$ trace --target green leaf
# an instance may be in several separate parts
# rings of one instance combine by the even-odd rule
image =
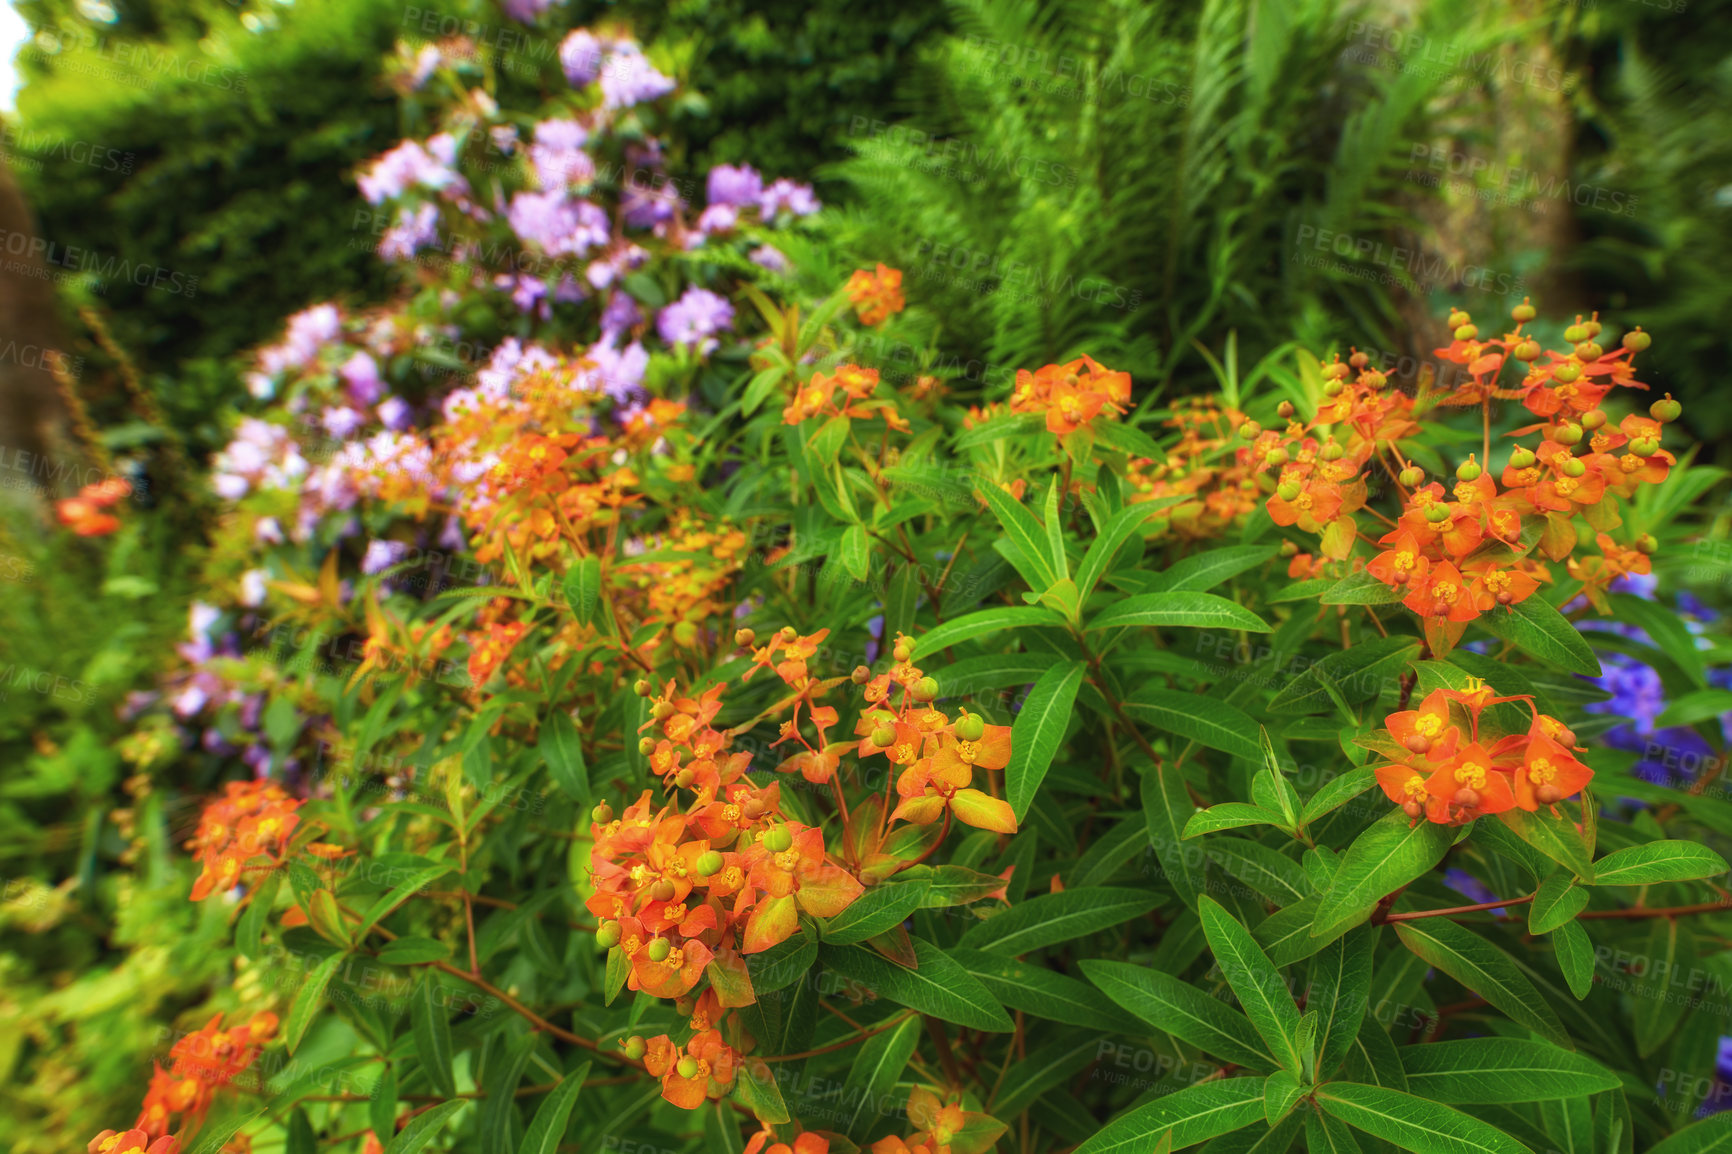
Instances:
[[[1674,986],[1677,975],[1695,972],[1697,953],[1693,934],[1681,918],[1659,918],[1652,921],[1644,954],[1645,964],[1631,991],[1636,1009],[1634,1016],[1634,1032],[1637,1054],[1645,1058],[1655,1053],[1672,1034],[1687,1007],[1687,1001]]]
[[[1220,547],[1182,559],[1167,569],[1154,575],[1147,592],[1206,591],[1235,576],[1272,558],[1279,549],[1275,544]],[[1145,507],[1134,504],[1133,509]]]
[[[1321,593],[1319,600],[1324,605],[1375,605],[1390,604],[1402,601],[1407,594],[1402,589],[1387,585],[1364,569],[1334,583]]]
[[[1695,880],[1718,876],[1728,872],[1728,863],[1717,853],[1701,843],[1679,840],[1660,840],[1615,851],[1594,863],[1593,885],[1638,885]]]
[[[930,657],[949,647],[985,634],[994,634],[1016,629],[1040,626],[1064,628],[1066,623],[1063,617],[1052,610],[1040,607],[1007,606],[982,610],[948,621],[922,633],[918,639],[918,653],[924,657]]]
[[[1117,1118],[1076,1149],[1074,1154],[1149,1154],[1151,1147],[1170,1131],[1172,1149],[1187,1147],[1264,1120],[1262,1079],[1252,1078],[1232,1078],[1188,1087],[1166,1095]]]
[[[1086,601],[1122,546],[1149,518],[1155,510],[1153,503],[1139,503],[1122,509],[1111,517],[1101,529],[1099,534],[1090,544],[1076,573],[1076,582],[1080,598]]]
[[[1286,1069],[1298,1075],[1304,1069],[1297,1043],[1300,1015],[1282,977],[1252,937],[1250,931],[1210,897],[1200,897],[1198,910],[1208,944],[1243,1010],[1271,1052],[1277,1056]]]
[[[481,1154],[509,1154],[516,1149],[512,1132],[518,1121],[514,1097],[534,1053],[538,1037],[537,1033],[529,1032],[511,1044],[502,1061],[488,1063],[485,1079],[486,1098],[482,1101],[481,1139]]]
[[[864,1143],[872,1127],[883,1114],[882,1104],[890,1098],[920,1038],[922,1023],[918,1016],[910,1015],[897,1025],[867,1040],[859,1050],[844,1082],[847,1091],[843,1104],[834,1118],[835,1128],[857,1143]]]
[[[907,969],[862,946],[826,947],[823,952],[826,965],[900,1005],[963,1026],[993,1032],[1010,1032],[1015,1026],[1002,1007],[981,982],[933,944],[919,937],[911,937],[917,967]]]
[[[1166,880],[1185,905],[1194,908],[1203,882],[1204,863],[1196,860],[1183,843],[1183,831],[1195,808],[1178,771],[1166,763],[1149,767],[1142,776],[1141,795],[1149,840]]]
[[[931,884],[926,878],[883,883],[868,890],[836,916],[820,923],[823,940],[827,945],[846,945],[865,941],[889,930],[905,921],[916,909],[921,908]]]
[[[755,374],[745,390],[742,401],[742,414],[749,417],[776,391],[787,373],[786,367],[782,365],[773,365]]]
[[[870,574],[871,568],[870,546],[866,528],[858,523],[847,527],[842,536],[839,549],[839,558],[846,571],[857,581],[864,582]]]
[[[375,925],[409,897],[455,869],[454,865],[447,863],[439,863],[416,870],[371,905],[354,931],[354,939],[358,941],[365,937]]]
[[[1654,720],[1655,728],[1668,728],[1692,725],[1717,718],[1724,713],[1732,712],[1732,690],[1717,688],[1697,691],[1677,698]]]
[[[1244,803],[1229,802],[1194,811],[1183,828],[1182,837],[1188,839],[1207,833],[1259,824],[1285,827],[1285,820],[1281,814],[1261,806]]]
[[[1642,630],[1659,650],[1675,662],[1684,675],[1701,691],[1708,687],[1703,651],[1697,647],[1697,638],[1671,608],[1656,601],[1630,594],[1613,594],[1608,599],[1614,620],[1635,625]],[[1691,723],[1665,720],[1663,715],[1655,724],[1661,727]],[[1675,708],[1688,698],[1673,703]],[[1728,704],[1716,713],[1732,708]],[[1721,696],[1732,697],[1722,689]]]
[[[1241,710],[1221,700],[1151,687],[1141,687],[1122,703],[1127,713],[1164,731],[1214,749],[1256,762],[1263,754],[1256,738],[1257,724]]]
[[[1318,1077],[1328,1077],[1347,1055],[1367,1010],[1372,978],[1372,957],[1375,941],[1373,929],[1365,928],[1352,931],[1331,942],[1316,954],[1310,964],[1307,1005],[1320,1013],[1317,1070]]]
[[[417,1116],[405,1126],[387,1146],[385,1154],[416,1154],[430,1142],[449,1118],[470,1103],[465,1099],[444,1102]]]
[[[253,1110],[236,1112],[213,1122],[208,1122],[201,1129],[198,1140],[191,1148],[191,1154],[218,1154],[240,1130],[259,1118],[265,1113],[265,1106]]]
[[[439,984],[432,972],[422,974],[411,1003],[412,1031],[416,1052],[435,1092],[448,1097],[455,1095],[456,1089],[453,1068],[455,1058],[450,1027],[446,1009],[438,999]]]
[[[1408,637],[1396,636],[1359,643],[1350,648],[1332,653],[1306,668],[1277,694],[1267,707],[1272,714],[1298,714],[1326,711],[1332,707],[1332,699],[1326,686],[1333,686],[1350,705],[1376,698],[1385,689],[1397,686],[1400,674],[1419,653],[1419,643]]]
[[[551,1090],[538,1108],[518,1149],[518,1154],[554,1154],[563,1140],[575,1103],[591,1068],[591,1062],[585,1061],[567,1075]]]
[[[1287,1070],[1279,1070],[1265,1078],[1263,1093],[1264,1097],[1265,1119],[1270,1127],[1278,1125],[1288,1114],[1294,1105],[1307,1091],[1307,1087],[1302,1085],[1297,1075]]]
[[[981,980],[988,990],[1006,1006],[1040,1018],[1106,1032],[1125,1032],[1128,1025],[1123,1012],[1094,987],[1034,963],[1023,962],[1003,955],[961,947],[949,951],[952,958]]]
[[[971,927],[960,939],[963,946],[1007,956],[1018,956],[1139,918],[1160,903],[1158,895],[1142,890],[1098,886],[1090,889],[1069,890],[1034,896]]]
[[[1376,785],[1375,767],[1368,765],[1347,770],[1332,778],[1322,786],[1305,802],[1301,812],[1300,825],[1307,826]]]
[[[592,553],[579,559],[567,569],[563,583],[563,590],[568,605],[579,622],[586,624],[594,624],[600,601],[601,585],[601,568],[599,555]]]
[[[1043,514],[1044,528],[1047,538],[1048,556],[1056,578],[1060,581],[1068,579],[1070,575],[1064,540],[1064,532],[1060,514],[1061,497],[1057,487],[1059,478],[1055,475],[1050,478]]]
[[[1031,512],[1017,500],[989,479],[978,486],[976,492],[984,498],[1017,553],[1016,566],[1033,591],[1045,591],[1060,579],[1051,562],[1044,529]]]
[[[1576,884],[1575,876],[1567,870],[1559,870],[1548,876],[1537,889],[1529,910],[1529,932],[1534,935],[1542,935],[1573,919],[1586,906],[1588,899],[1587,891]]]
[[[284,1039],[287,1050],[292,1054],[300,1043],[315,1016],[322,1007],[326,990],[336,970],[349,955],[342,953],[336,953],[327,958],[310,972],[296,995],[287,1016],[284,1032]]]
[[[1732,1151],[1732,1112],[1721,1112],[1688,1126],[1650,1148],[1648,1154],[1727,1154]]]
[[[1311,933],[1315,937],[1332,938],[1344,930],[1365,921],[1381,899],[1431,870],[1441,859],[1453,841],[1453,830],[1425,821],[1410,827],[1406,813],[1396,809],[1361,833],[1343,855],[1327,893],[1322,897]]]
[[[1596,869],[1590,858],[1590,850],[1576,824],[1566,818],[1554,816],[1546,810],[1531,812],[1513,808],[1498,815],[1498,819],[1520,839],[1553,861],[1571,871],[1585,882],[1594,882]]]
[[[1334,1115],[1313,1109],[1305,1114],[1306,1144],[1307,1154],[1360,1154],[1361,1149],[1348,1126]]]
[[[1443,917],[1397,922],[1394,927],[1403,944],[1425,962],[1446,973],[1521,1024],[1568,1048],[1571,1042],[1555,1014],[1530,981],[1504,952],[1480,935]]]
[[[1476,622],[1498,637],[1514,644],[1531,656],[1570,672],[1589,677],[1602,676],[1601,666],[1592,649],[1574,626],[1554,607],[1539,596],[1533,596],[1508,607],[1507,612],[1494,611],[1478,618]]]
[[[1171,974],[1140,966],[1100,959],[1085,959],[1079,963],[1084,975],[1118,1005],[1158,1029],[1188,1043],[1221,1060],[1267,1074],[1278,1066],[1247,1017]]]
[[[1358,1129],[1408,1150],[1432,1154],[1530,1154],[1526,1147],[1502,1131],[1450,1107],[1414,1095],[1381,1087],[1334,1081],[1317,1089],[1317,1100],[1324,1110]]]
[[[1087,667],[1085,662],[1078,660],[1048,670],[1035,682],[1015,720],[1012,730],[1012,754],[1005,771],[1005,789],[1017,821],[1021,823],[1051,765],[1070,719],[1075,699]]]
[[[547,717],[542,726],[536,752],[547,766],[552,779],[565,795],[581,803],[587,803],[591,796],[587,765],[582,748],[581,738],[573,719],[562,710],[556,710]]]
[[[1405,1046],[1398,1048],[1411,1093],[1450,1104],[1517,1103],[1578,1096],[1619,1087],[1619,1079],[1594,1061],[1570,1051],[1542,1043],[1503,1037],[1484,1037]]]
[[[748,1058],[742,1063],[734,1081],[733,1098],[751,1110],[761,1123],[768,1125],[781,1125],[789,1122],[789,1112],[770,1065],[758,1059]]]
[[[1190,591],[1147,593],[1125,598],[1100,611],[1086,626],[1087,631],[1119,627],[1168,626],[1229,629],[1270,633],[1271,627],[1257,615],[1235,602],[1214,594]]]
[[[1591,988],[1594,963],[1593,947],[1585,930],[1578,921],[1563,923],[1551,936],[1560,969],[1572,993],[1579,1000],[1586,997]]]

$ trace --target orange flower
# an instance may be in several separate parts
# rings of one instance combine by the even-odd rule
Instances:
[[[890,316],[903,310],[906,304],[900,288],[903,273],[878,262],[875,271],[855,270],[845,288],[848,297],[855,307],[860,323],[875,327],[884,323]]]
[[[1431,562],[1424,556],[1412,530],[1396,530],[1385,536],[1381,543],[1390,544],[1390,548],[1373,559],[1367,566],[1368,571],[1380,581],[1393,587],[1424,586]]]
[[[1514,802],[1528,812],[1544,806],[1549,807],[1580,792],[1594,777],[1593,771],[1573,756],[1571,752],[1545,731],[1552,726],[1562,729],[1553,719],[1538,715],[1529,733],[1521,762],[1514,775]]]
[[[153,1139],[143,1131],[136,1129],[120,1132],[110,1129],[101,1132],[87,1144],[87,1154],[178,1154],[180,1147],[178,1138],[164,1136]]]
[[[1450,817],[1457,823],[1464,823],[1486,813],[1497,813],[1515,807],[1516,800],[1507,767],[1499,766],[1491,753],[1476,741],[1466,746],[1431,774],[1425,783],[1428,792],[1448,809]]]
[[[1445,619],[1454,622],[1466,622],[1477,618],[1479,612],[1462,576],[1454,564],[1444,560],[1431,570],[1422,583],[1413,587],[1402,604],[1421,617]]]

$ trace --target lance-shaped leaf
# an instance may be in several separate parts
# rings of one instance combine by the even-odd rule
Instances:
[[[1078,660],[1064,665],[1054,666],[1041,675],[1029,693],[1012,727],[1012,754],[1005,771],[1005,789],[1015,817],[1021,823],[1050,767],[1071,716],[1076,696],[1087,667],[1085,662]]]
[[[1597,868],[1591,861],[1591,851],[1585,838],[1574,822],[1565,817],[1555,816],[1545,809],[1534,812],[1512,809],[1498,815],[1498,819],[1515,835],[1546,857],[1572,871],[1585,882],[1595,882]]]
[[[1152,1026],[1186,1042],[1223,1061],[1266,1073],[1278,1066],[1247,1017],[1173,975],[1145,967],[1099,959],[1087,959],[1079,963],[1086,977],[1113,1001]]]
[[[1576,879],[1570,871],[1558,870],[1548,876],[1537,889],[1529,910],[1529,932],[1537,936],[1545,934],[1570,921],[1586,906],[1588,899],[1587,891],[1576,884]]]
[[[919,653],[927,657],[934,656],[946,648],[979,636],[1023,628],[1042,626],[1065,628],[1064,617],[1049,609],[1031,606],[1004,606],[981,610],[948,621],[922,633],[917,639]]]
[[[1351,705],[1375,698],[1380,692],[1397,685],[1401,673],[1419,652],[1419,643],[1411,637],[1396,636],[1374,639],[1328,655],[1303,670],[1284,687],[1269,704],[1269,712],[1277,714],[1299,714],[1329,711],[1334,705],[1328,687],[1332,687]]]
[[[1406,1150],[1437,1154],[1529,1154],[1527,1147],[1497,1128],[1445,1105],[1396,1090],[1346,1082],[1332,1082],[1318,1088],[1316,1098],[1322,1109],[1356,1128]]]
[[[588,802],[591,793],[586,762],[583,752],[580,735],[571,717],[561,709],[550,714],[543,724],[537,749],[538,753],[547,766],[551,777],[563,793],[580,802]]]
[[[1584,999],[1591,989],[1594,964],[1594,950],[1586,931],[1578,921],[1570,921],[1559,927],[1551,936],[1559,967],[1572,994],[1579,1000]]]
[[[435,1091],[445,1096],[455,1096],[456,1087],[453,1069],[455,1055],[447,1010],[440,993],[438,980],[432,972],[424,972],[411,1003],[412,1031],[416,1052]]]
[[[1235,602],[1214,594],[1190,591],[1148,593],[1129,597],[1108,606],[1087,623],[1087,631],[1119,627],[1166,626],[1241,630],[1253,632],[1269,632],[1272,628],[1257,615]]]
[[[957,946],[949,952],[952,958],[981,980],[988,990],[1006,1006],[1040,1018],[1107,1032],[1124,1032],[1134,1027],[1117,1007],[1097,989],[1074,978],[1053,971],[1037,963],[1023,962],[1007,956]]]
[[[1514,1020],[1567,1048],[1572,1044],[1557,1017],[1535,987],[1502,950],[1472,930],[1440,917],[1398,922],[1395,928],[1403,944],[1424,961],[1449,975]]]
[[[1143,775],[1141,794],[1149,841],[1168,883],[1187,906],[1194,907],[1203,881],[1204,863],[1195,860],[1182,843],[1184,829],[1195,809],[1179,772],[1164,762],[1149,768]]]
[[[444,1102],[417,1116],[400,1131],[386,1148],[386,1154],[416,1154],[435,1138],[440,1129],[451,1116],[469,1104],[465,1099]]]
[[[1281,975],[1252,937],[1250,932],[1213,899],[1205,896],[1199,899],[1198,911],[1209,946],[1246,1015],[1270,1051],[1278,1057],[1284,1067],[1296,1075],[1304,1068],[1297,1041],[1300,1014]]]
[[[1317,1073],[1319,1078],[1328,1078],[1348,1052],[1364,1018],[1371,988],[1374,930],[1362,927],[1331,942],[1315,955],[1310,964],[1306,1006],[1319,1012]]]
[[[1361,570],[1331,584],[1319,594],[1319,602],[1326,605],[1376,605],[1396,603],[1404,598],[1404,589],[1387,585],[1367,571]]]
[[[1101,528],[1098,536],[1090,544],[1076,573],[1076,584],[1081,598],[1085,601],[1109,566],[1113,558],[1125,543],[1155,511],[1151,503],[1145,502],[1126,507],[1113,514]]]
[[[1132,921],[1160,904],[1160,896],[1144,890],[1108,887],[1084,888],[1034,896],[971,927],[961,938],[961,945],[1006,956],[1016,956]]]
[[[1235,576],[1272,558],[1279,548],[1275,544],[1220,547],[1182,559],[1167,569],[1154,575],[1146,588],[1146,592],[1206,591]]]
[[[867,891],[839,914],[821,923],[823,940],[826,944],[843,945],[861,942],[885,932],[902,923],[917,909],[921,907],[931,884],[927,877],[881,884]]]
[[[1321,900],[1311,932],[1316,937],[1331,938],[1366,919],[1382,899],[1432,869],[1440,861],[1454,839],[1452,829],[1425,821],[1411,826],[1405,812],[1394,810],[1364,831],[1346,851],[1336,869],[1330,888]]]
[[[873,1124],[886,1112],[884,1108],[915,1049],[923,1025],[918,1015],[909,1015],[897,1025],[868,1039],[857,1054],[844,1083],[847,1095],[835,1118],[836,1128],[857,1143],[864,1143]]]
[[[1015,547],[1013,561],[1031,589],[1043,592],[1061,579],[1053,565],[1044,528],[1031,512],[1020,502],[991,481],[986,481],[975,490],[984,499],[1005,533],[1006,538]]]
[[[1729,1154],[1732,1150],[1732,1112],[1722,1112],[1688,1126],[1650,1148],[1648,1154]]]
[[[1399,1049],[1410,1092],[1450,1104],[1514,1103],[1580,1096],[1615,1088],[1621,1084],[1616,1076],[1589,1058],[1551,1045],[1512,1038],[1486,1037],[1405,1046]]]
[[[1723,875],[1729,870],[1726,860],[1713,850],[1697,842],[1678,840],[1660,840],[1616,851],[1594,862],[1593,885],[1638,885],[1695,880]]]
[[[1504,640],[1512,643],[1531,656],[1570,672],[1589,677],[1602,676],[1600,664],[1592,649],[1573,624],[1541,597],[1533,596],[1503,609],[1495,609],[1477,619],[1477,623]]]
[[[1194,811],[1184,826],[1181,837],[1189,839],[1208,833],[1255,825],[1271,825],[1282,829],[1287,822],[1282,814],[1258,805],[1235,802],[1227,802]]]
[[[1148,1154],[1164,1136],[1170,1134],[1171,1149],[1181,1149],[1262,1121],[1264,1115],[1262,1078],[1233,1078],[1196,1085],[1168,1094],[1115,1119],[1079,1147],[1074,1154]]]
[[[917,965],[912,969],[901,966],[868,949],[858,946],[826,947],[822,953],[828,966],[898,1004],[962,1026],[994,1032],[1010,1032],[1015,1026],[995,997],[973,975],[931,943],[915,936],[911,939]]]
[[[291,1054],[297,1048],[314,1018],[322,1007],[326,990],[332,977],[347,955],[338,952],[325,959],[309,973],[298,991],[290,1008],[285,1026],[284,1037],[287,1049]]]
[[[1254,761],[1261,757],[1261,748],[1256,738],[1257,724],[1241,710],[1223,701],[1149,686],[1138,688],[1123,703],[1123,707],[1130,716],[1166,732],[1214,749]]]

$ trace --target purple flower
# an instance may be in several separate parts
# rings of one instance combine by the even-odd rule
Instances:
[[[758,202],[761,217],[767,221],[775,219],[778,214],[784,210],[795,216],[805,216],[818,212],[821,207],[810,186],[800,184],[784,178],[776,181],[760,195]]]
[[[611,342],[642,322],[643,316],[634,299],[624,292],[614,291],[610,295],[602,314],[600,323],[603,339]]]
[[[452,169],[455,159],[455,141],[448,133],[427,142],[432,151],[415,141],[406,140],[379,157],[357,180],[360,190],[369,203],[378,204],[401,196],[411,188],[420,187],[435,191],[467,189],[466,181]]]
[[[437,246],[439,217],[437,205],[430,203],[424,203],[412,209],[407,207],[399,208],[396,221],[381,237],[378,252],[381,258],[387,260],[406,260],[412,258],[421,248]]]
[[[592,248],[607,243],[609,230],[606,212],[588,201],[569,199],[562,189],[542,192],[519,192],[512,199],[507,218],[514,232],[526,242],[535,244],[551,255],[582,255]]]
[[[581,88],[594,81],[600,70],[603,50],[600,41],[586,29],[577,29],[570,33],[561,44],[559,54],[561,64],[569,83],[575,88]]]
[[[749,165],[721,165],[712,169],[708,175],[706,195],[707,203],[712,206],[725,205],[741,208],[753,206],[762,194],[763,186],[761,175]]]
[[[346,440],[364,426],[365,418],[363,414],[346,406],[333,406],[325,409],[322,415],[321,422],[326,431],[335,439]]]
[[[375,410],[378,417],[386,428],[395,431],[402,431],[409,428],[412,420],[412,412],[410,406],[401,398],[393,396],[386,399]]]
[[[610,342],[605,340],[592,346],[586,355],[595,365],[592,388],[597,385],[618,403],[625,403],[641,394],[643,380],[648,366],[649,356],[640,343],[634,342],[621,351]]]
[[[282,544],[285,539],[280,523],[276,517],[262,517],[254,524],[254,540],[261,544]]]
[[[758,247],[749,254],[749,258],[755,263],[768,270],[779,274],[785,274],[790,271],[791,265],[787,257],[778,250],[772,246],[766,244]]]
[[[348,398],[357,406],[367,406],[376,402],[384,394],[384,386],[376,363],[371,355],[363,351],[357,351],[339,368],[338,374],[343,381]]]
[[[342,317],[336,306],[328,303],[311,307],[290,317],[283,341],[261,351],[260,358],[262,372],[273,376],[286,370],[304,368],[311,364],[325,345],[334,341],[342,334]]]
[[[260,569],[251,569],[243,574],[240,584],[240,603],[247,607],[257,607],[264,602],[267,591],[267,573]]]
[[[575,120],[550,120],[537,125],[533,144],[530,149],[530,159],[540,186],[545,189],[563,188],[573,184],[587,184],[595,177],[594,161],[582,149],[588,138],[588,130]]]
[[[623,40],[616,43],[601,72],[601,85],[604,107],[614,111],[656,99],[674,90],[675,83],[652,66],[636,44]]]
[[[586,270],[586,278],[595,289],[605,289],[629,272],[642,266],[648,260],[648,253],[640,246],[628,242],[614,248],[604,256],[593,261]]]
[[[662,309],[657,318],[658,329],[664,341],[671,345],[697,347],[700,354],[706,354],[717,346],[713,334],[730,327],[733,319],[733,306],[726,300],[711,291],[692,286],[678,300]]]
[[[731,231],[738,225],[738,208],[728,204],[713,204],[703,210],[696,223],[697,230],[706,235],[723,234]]]
[[[388,539],[376,539],[369,542],[361,566],[363,572],[369,575],[376,575],[399,563],[407,556],[409,549],[408,545],[402,542]]]
[[[666,221],[672,217],[681,200],[673,186],[647,187],[634,181],[626,187],[621,198],[621,205],[626,223],[633,228],[649,228]]]
[[[552,7],[556,0],[503,0],[502,5],[508,15],[519,22],[530,23],[543,12]]]

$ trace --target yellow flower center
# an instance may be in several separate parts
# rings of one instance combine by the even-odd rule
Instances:
[[[724,820],[730,823],[735,823],[739,820],[741,813],[739,806],[731,803],[723,806],[721,814]]]
[[[797,850],[789,849],[775,854],[773,860],[775,865],[784,871],[791,872],[798,866],[800,858]]]
[[[1409,800],[1420,800],[1427,794],[1424,778],[1418,774],[1413,774],[1404,784],[1404,791]]]
[[[677,923],[684,920],[687,913],[687,906],[683,903],[666,906],[663,915],[670,922]]]
[[[664,964],[673,969],[678,970],[684,965],[683,950],[676,948],[672,948],[664,960]]]
[[[1475,762],[1466,762],[1454,770],[1453,776],[1458,786],[1463,786],[1477,790],[1483,789],[1486,782],[1486,767]]]
[[[1564,478],[1557,481],[1555,486],[1559,494],[1565,496],[1571,495],[1578,487],[1578,482],[1574,479],[1568,478]]]
[[[1532,782],[1539,785],[1548,784],[1554,781],[1557,775],[1557,768],[1549,758],[1541,757],[1531,762],[1528,768],[1528,776]]]
[[[1494,593],[1502,592],[1511,584],[1508,574],[1498,571],[1486,573],[1484,580],[1485,587]]]
[[[959,742],[957,749],[962,760],[972,765],[979,751],[977,744],[972,741],[964,740]]]
[[[736,889],[744,883],[744,874],[738,866],[728,866],[720,876],[723,885],[730,889]]]
[[[1417,561],[1416,555],[1410,551],[1403,551],[1396,556],[1393,563],[1396,569],[1403,572],[1410,571],[1416,567]]]
[[[1448,604],[1452,604],[1457,600],[1460,591],[1458,586],[1453,583],[1445,582],[1436,586],[1434,590],[1434,597],[1439,601]]]
[[[1441,732],[1443,725],[1443,719],[1433,715],[1422,715],[1415,724],[1415,729],[1418,734],[1429,739],[1434,738]]]
[[[632,935],[626,939],[621,943],[628,957],[635,954],[643,945],[642,939],[636,935]]]
[[[894,759],[900,764],[905,764],[914,760],[914,749],[911,743],[903,742],[895,746]]]
[[[1313,496],[1308,492],[1302,492],[1293,503],[1299,508],[1307,510],[1313,507]]]

